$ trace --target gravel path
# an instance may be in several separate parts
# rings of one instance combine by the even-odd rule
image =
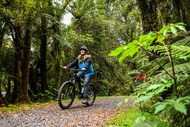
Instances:
[[[81,101],[77,102],[78,101],[74,101],[73,105],[68,109],[62,110],[59,106],[58,104],[53,104],[40,107],[41,108],[34,109],[27,111],[23,111],[11,113],[5,113],[0,115],[0,127],[101,127],[106,126],[106,122],[107,122],[109,118],[113,117],[115,115],[120,111],[125,108],[129,106],[131,104],[125,104],[118,108],[117,107],[118,102],[122,101],[122,100],[127,97],[119,97],[115,98],[105,98],[97,99],[93,105],[88,107],[84,105],[82,105]]]

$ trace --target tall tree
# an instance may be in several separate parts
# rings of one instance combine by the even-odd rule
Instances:
[[[173,23],[177,23],[182,21],[181,15],[180,12],[180,0],[172,0],[173,8],[172,7],[173,13],[173,18],[174,16]]]
[[[157,31],[159,26],[158,21],[157,4],[156,0],[137,0],[138,5],[141,13],[142,23],[142,25],[144,33],[148,33],[150,31]]]
[[[78,1],[73,1],[70,5],[72,9],[69,10],[74,17],[75,18],[75,22],[73,24],[75,28],[76,33],[80,35],[81,33],[82,35],[82,21],[85,15],[86,15],[90,12],[88,11],[91,11],[94,5],[94,3],[93,5],[94,1],[82,0],[76,0]]]
[[[26,1],[12,1],[12,3],[8,2],[6,6],[2,12],[8,21],[9,30],[11,34],[13,40],[15,51],[15,78],[14,83],[13,96],[12,101],[15,102],[15,101],[19,103],[30,103],[30,100],[28,96],[28,86],[29,66],[30,56],[31,36],[31,26],[32,22],[31,21],[33,14],[34,1],[30,1],[24,0]],[[11,13],[7,13],[8,10]]]
[[[180,3],[181,7],[180,5],[182,15],[183,21],[185,24],[189,24],[190,24],[190,11],[189,0],[180,0],[181,4]],[[187,30],[190,30],[190,26],[188,25],[187,25],[186,29],[187,27]]]
[[[43,16],[41,18],[41,33],[40,40],[41,38],[40,53],[40,72],[41,84],[41,88],[43,92],[48,89],[47,82],[47,66],[46,62],[47,63],[46,59],[47,43],[47,25],[46,18],[47,17]]]
[[[23,83],[19,84],[18,92],[18,96],[16,102],[19,102],[30,103],[30,99],[28,95],[28,91],[29,85],[28,87],[29,77],[29,67],[30,57],[31,41],[31,34],[32,30],[31,23],[32,25],[31,15],[29,15],[27,21],[26,19],[26,24],[24,40],[23,45],[24,46],[22,54],[23,55],[22,60],[22,64],[21,68],[22,66],[21,72],[22,70],[22,82]]]

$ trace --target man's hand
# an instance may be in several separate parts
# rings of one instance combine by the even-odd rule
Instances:
[[[61,64],[61,68],[66,69],[67,69],[67,66],[62,66]]]
[[[88,70],[86,68],[82,68],[83,71]]]

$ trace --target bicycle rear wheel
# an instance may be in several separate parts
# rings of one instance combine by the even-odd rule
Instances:
[[[88,87],[88,103],[85,105],[90,106],[95,102],[96,96],[96,88],[94,84],[90,83]]]
[[[58,100],[59,106],[63,109],[69,108],[72,104],[74,100],[75,96],[75,88],[72,82],[68,81],[64,83],[63,83],[59,90],[58,95]]]

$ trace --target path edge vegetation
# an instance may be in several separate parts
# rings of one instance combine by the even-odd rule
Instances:
[[[173,24],[169,24],[156,32],[149,32],[148,34],[139,36],[140,39],[134,40],[126,45],[123,45],[110,52],[108,56],[119,56],[119,62],[121,65],[126,57],[134,57],[138,54],[144,54],[148,57],[155,57],[154,62],[161,68],[160,73],[156,74],[149,79],[149,81],[138,86],[139,87],[138,92],[136,91],[133,97],[134,99],[134,104],[140,104],[139,109],[140,107],[141,112],[149,112],[155,116],[155,117],[160,116],[158,120],[163,119],[164,117],[167,126],[174,126],[185,127],[190,125],[188,120],[190,117],[187,112],[190,110],[188,107],[190,103],[190,98],[189,94],[185,92],[188,89],[187,82],[189,82],[189,67],[183,65],[189,65],[188,61],[190,57],[189,52],[190,54],[190,47],[182,45],[176,45],[172,42],[172,38],[177,37],[180,32],[187,32],[184,23],[180,22]],[[152,127],[156,127],[160,126],[158,121],[151,121],[144,117],[142,118],[137,118],[136,122],[135,122],[134,126],[139,127],[145,125]],[[157,58],[158,53],[160,57],[164,57],[168,59],[169,67],[170,68],[166,68]],[[161,77],[158,81],[153,80],[156,75],[158,79],[158,74],[163,74],[159,77]],[[170,91],[166,98],[162,96],[166,92]],[[179,75],[178,67],[184,68],[179,71],[183,74]],[[181,81],[179,76],[183,76],[184,81]],[[127,102],[126,100],[120,104]]]

